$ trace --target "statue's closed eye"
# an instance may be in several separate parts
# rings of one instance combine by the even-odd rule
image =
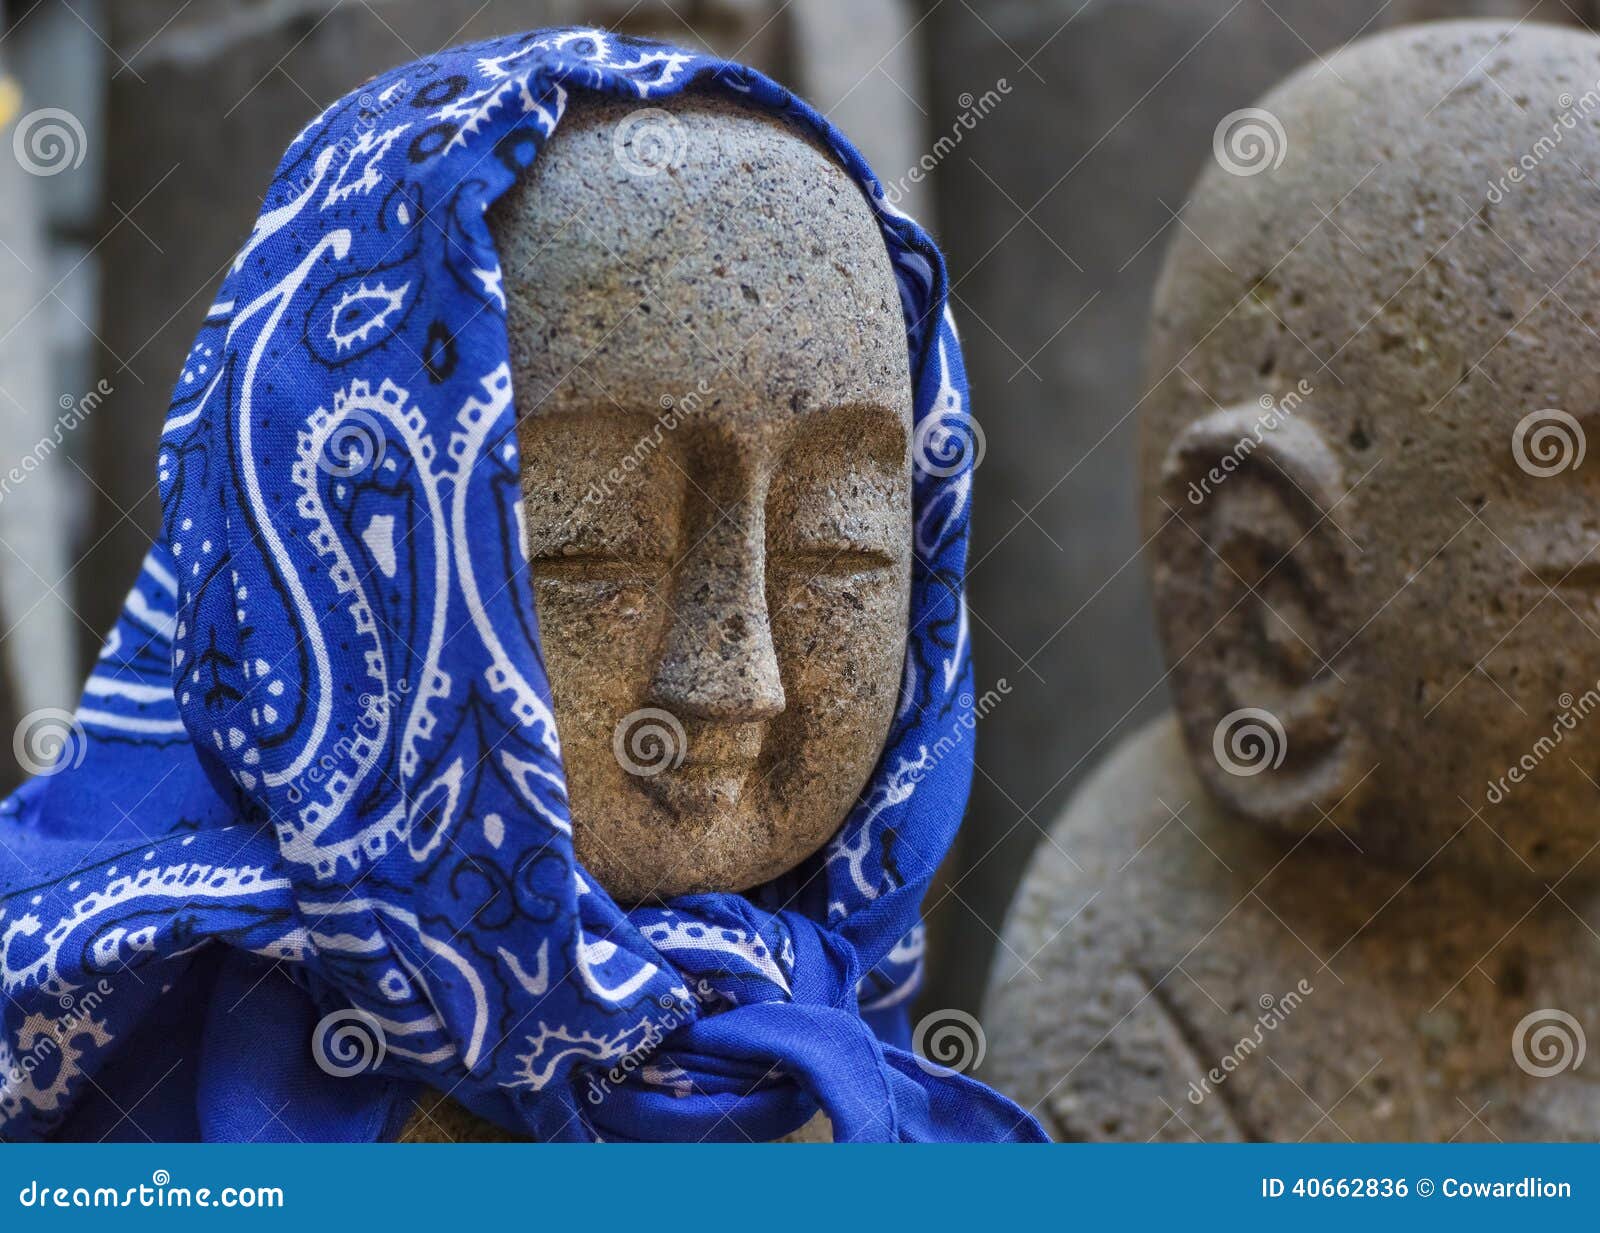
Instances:
[[[1590,593],[1600,592],[1600,546],[1595,551],[1579,559],[1575,553],[1571,559],[1541,560],[1530,562],[1530,567],[1538,580],[1547,586],[1575,589]]]
[[[807,577],[849,577],[892,568],[896,565],[895,557],[881,550],[849,544],[819,544],[776,550],[771,559],[772,567]]]
[[[538,557],[530,564],[535,580],[556,582],[658,585],[670,572],[671,562],[656,557],[601,553],[572,553]]]
[[[531,562],[535,580],[568,583],[591,583],[659,585],[673,569],[673,563],[656,557],[598,553],[574,553],[542,557]],[[849,577],[893,568],[897,562],[892,555],[879,549],[844,543],[818,544],[777,549],[769,559],[769,568],[805,577]]]

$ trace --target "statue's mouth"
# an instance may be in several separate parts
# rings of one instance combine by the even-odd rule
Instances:
[[[684,822],[713,823],[719,813],[733,809],[738,805],[753,777],[755,763],[747,763],[741,766],[732,764],[685,766],[645,782],[644,789],[650,796]]]
[[[759,759],[759,750],[753,752],[733,751],[697,757],[691,754],[685,758],[681,765],[677,768],[678,772],[737,769],[741,768],[747,770],[754,766]]]
[[[715,812],[736,807],[750,784],[758,775],[766,725],[759,722],[736,724],[723,723],[698,725],[689,729],[683,759],[676,765],[640,782],[649,795],[685,821],[711,822]]]

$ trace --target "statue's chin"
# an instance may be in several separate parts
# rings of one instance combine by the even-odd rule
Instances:
[[[679,895],[707,892],[740,892],[767,879],[775,856],[770,847],[768,810],[762,808],[761,773],[755,761],[735,764],[686,763],[655,775],[630,779],[627,791],[642,792],[647,809],[630,808],[629,839],[608,835],[604,843],[585,843],[594,832],[575,817],[574,833],[580,861],[620,904],[661,902]]]
[[[755,769],[754,762],[716,764],[687,764],[641,781],[642,790],[671,815],[675,830],[680,828],[692,831],[712,828],[713,824],[737,810]]]

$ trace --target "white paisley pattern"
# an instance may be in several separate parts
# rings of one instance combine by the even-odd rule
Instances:
[[[0,1136],[133,1134],[106,1106],[171,1067],[170,1089],[139,1121],[154,1138],[375,1138],[393,1129],[414,1082],[440,1087],[499,1124],[543,1138],[775,1137],[824,1106],[841,1138],[937,1137],[939,1110],[965,1101],[964,1134],[1034,1136],[1031,1120],[968,1079],[931,1079],[896,1046],[922,958],[919,902],[964,809],[971,765],[928,755],[960,722],[970,675],[962,587],[971,472],[914,475],[915,591],[901,705],[878,771],[831,845],[800,870],[747,896],[710,894],[625,912],[574,861],[560,753],[517,524],[519,464],[500,267],[483,213],[537,154],[576,90],[647,99],[697,82],[778,114],[826,142],[876,208],[900,283],[920,418],[966,416],[966,387],[939,255],[921,229],[892,208],[858,154],[807,105],[745,67],[596,30],[566,28],[462,47],[381,75],[317,116],[292,143],[180,373],[157,455],[164,528],[88,682],[76,717],[89,742],[82,766],[33,782],[0,807]],[[382,1029],[387,1045],[378,1074],[344,1081],[314,1071],[309,1023],[352,1007]],[[108,989],[90,1012],[63,1022],[60,1005],[88,986]],[[258,1090],[258,1102],[213,1099],[242,1084]],[[594,1078],[627,1061],[604,1101]]]

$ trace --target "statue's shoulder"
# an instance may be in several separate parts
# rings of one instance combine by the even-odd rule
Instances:
[[[1099,891],[1103,894],[1114,884],[1125,887],[1146,873],[1162,880],[1149,856],[1161,856],[1157,841],[1171,830],[1212,846],[1233,842],[1222,830],[1218,813],[1192,769],[1175,715],[1168,711],[1125,736],[1083,781],[1038,843],[1007,917],[1005,940],[1032,955],[1060,930],[1065,921]]]
[[[1125,737],[1080,786],[1037,847],[1008,915],[991,974],[983,1015],[988,1051],[982,1078],[1034,1111],[1059,1138],[1101,1140],[1185,1137],[1187,1131],[1167,1113],[1180,1106],[1192,1122],[1196,1114],[1183,1103],[1188,1044],[1168,995],[1174,967],[1245,894],[1236,881],[1270,862],[1271,843],[1252,828],[1226,818],[1206,795],[1192,768],[1175,718],[1169,712]],[[1211,1139],[1246,1138],[1221,1109],[1197,1129]]]

